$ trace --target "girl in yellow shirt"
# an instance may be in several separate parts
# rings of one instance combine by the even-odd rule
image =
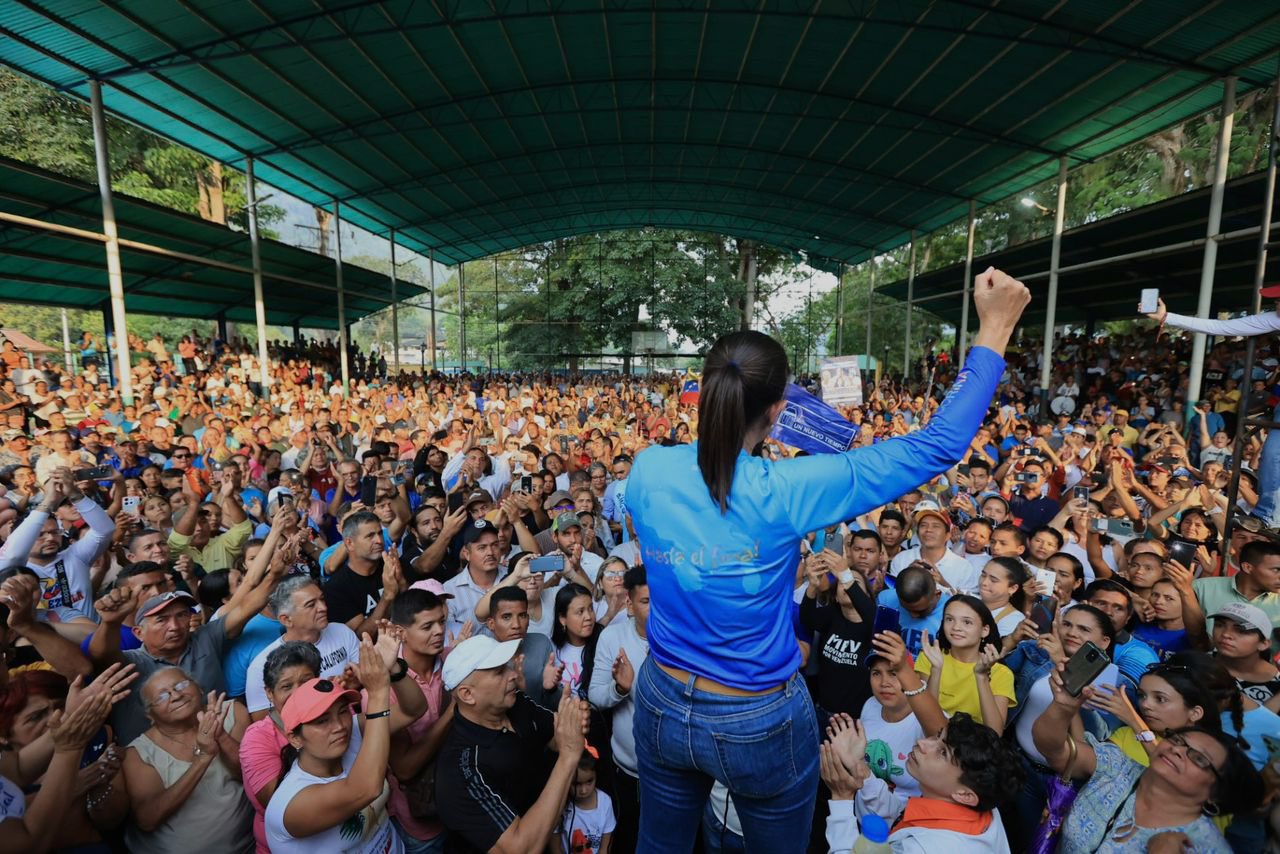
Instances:
[[[938,701],[948,716],[963,711],[998,733],[1003,732],[1009,708],[1016,704],[1013,672],[998,662],[1000,655],[1000,634],[990,611],[976,596],[955,595],[946,603],[940,636],[935,640],[924,634],[922,654],[916,661],[916,669],[927,682],[928,689]]]
[[[1165,662],[1152,666],[1142,678],[1138,688],[1136,709],[1128,696],[1129,692],[1121,685],[1113,692],[1106,686],[1094,686],[1096,694],[1089,704],[1115,716],[1123,725],[1111,733],[1109,740],[1119,746],[1126,755],[1145,766],[1149,765],[1148,755],[1165,732],[1196,725],[1218,730],[1221,726],[1214,697],[1193,669],[1183,664]]]

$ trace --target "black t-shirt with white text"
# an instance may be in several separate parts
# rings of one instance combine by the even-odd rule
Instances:
[[[323,585],[323,591],[330,621],[346,623],[357,616],[367,617],[376,608],[382,592],[382,562],[380,558],[370,575],[363,576],[351,570],[347,562],[342,563],[338,569]]]

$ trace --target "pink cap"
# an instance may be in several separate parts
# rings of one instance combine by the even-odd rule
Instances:
[[[331,680],[318,678],[309,680],[296,688],[289,697],[281,711],[282,722],[286,731],[291,732],[301,725],[317,719],[338,701],[360,702],[360,692],[341,688]]]
[[[410,589],[424,590],[432,593],[441,598],[451,599],[454,596],[444,591],[442,583],[434,579],[426,579],[415,582],[410,585]]]

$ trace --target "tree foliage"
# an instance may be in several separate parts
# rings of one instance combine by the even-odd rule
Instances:
[[[247,231],[245,176],[182,146],[167,141],[108,114],[106,121],[113,191]],[[97,183],[91,115],[88,105],[0,68],[0,155],[90,183]],[[262,203],[258,206],[259,226],[264,237],[277,237],[270,227],[284,219],[284,208]]]

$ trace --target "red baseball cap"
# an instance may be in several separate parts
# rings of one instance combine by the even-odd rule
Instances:
[[[1260,292],[1263,297],[1272,298],[1280,298],[1280,283],[1267,285],[1262,288]]]
[[[282,722],[286,732],[292,732],[302,725],[318,718],[339,701],[357,702],[361,699],[358,691],[339,688],[332,680],[316,678],[308,681],[297,687],[289,697],[281,711]]]

